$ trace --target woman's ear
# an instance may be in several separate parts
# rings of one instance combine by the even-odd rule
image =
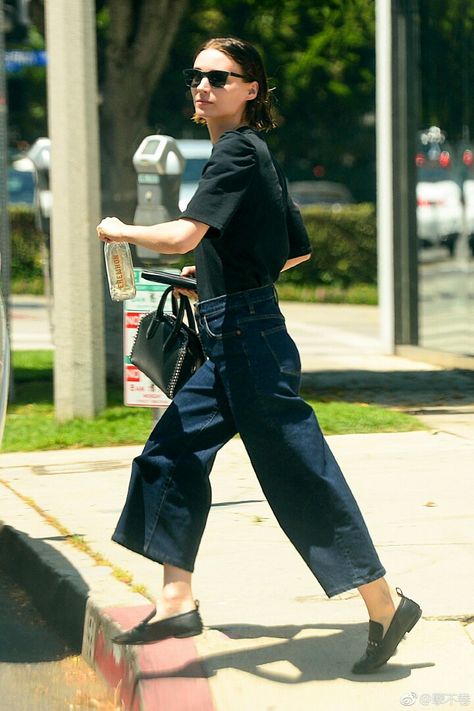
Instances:
[[[248,88],[248,95],[247,99],[248,101],[253,100],[257,97],[259,89],[259,85],[257,81],[253,81],[255,82],[251,82],[250,86]]]

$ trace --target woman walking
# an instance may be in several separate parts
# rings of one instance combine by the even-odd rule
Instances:
[[[179,392],[152,432],[141,455],[134,460],[126,503],[112,539],[164,566],[164,585],[156,611],[138,626],[114,639],[118,644],[144,644],[170,637],[192,636],[202,632],[202,622],[191,588],[192,572],[211,503],[209,476],[217,451],[239,432],[262,488],[279,523],[329,597],[357,587],[369,612],[369,638],[365,654],[353,665],[353,673],[370,673],[390,659],[404,635],[415,625],[422,613],[418,605],[385,582],[385,573],[353,495],[322,434],[312,408],[299,397],[300,361],[296,347],[288,334],[273,285],[281,272],[310,258],[310,244],[299,212],[288,196],[285,179],[262,137],[262,132],[273,128],[267,81],[262,61],[254,46],[235,38],[211,39],[197,52],[193,68],[184,71],[185,82],[191,89],[196,122],[206,124],[214,147],[196,192],[179,220],[147,227],[127,225],[115,218],[105,218],[96,229],[103,241],[124,241],[165,253],[186,253],[194,250],[196,266],[184,268],[182,274],[197,277],[198,302],[195,310],[207,361]]]

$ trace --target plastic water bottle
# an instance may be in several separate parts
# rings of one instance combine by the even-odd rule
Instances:
[[[116,242],[112,241],[104,244],[104,254],[110,294],[113,301],[122,301],[134,298],[136,293],[133,265],[129,244],[126,242]]]

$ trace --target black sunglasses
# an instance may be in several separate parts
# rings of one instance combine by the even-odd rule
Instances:
[[[211,70],[206,72],[192,68],[183,70],[183,74],[186,86],[195,88],[199,85],[204,77],[206,76],[211,86],[215,88],[222,88],[226,83],[228,76],[233,76],[245,79],[245,75],[240,74],[233,72],[221,70]]]

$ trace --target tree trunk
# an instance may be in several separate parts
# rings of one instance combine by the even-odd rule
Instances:
[[[150,98],[166,65],[170,49],[188,0],[109,0],[110,16],[109,36],[105,53],[105,79],[101,89],[102,99],[100,115],[102,179],[102,215],[116,216],[128,223],[132,222],[136,203],[136,176],[132,162],[132,156],[141,141],[150,131],[147,125],[147,115]],[[116,382],[121,382],[123,369],[122,306],[106,298],[106,353],[108,378]]]

